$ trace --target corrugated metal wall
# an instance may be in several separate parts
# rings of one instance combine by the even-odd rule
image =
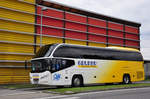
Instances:
[[[35,25],[34,27],[35,19],[35,6],[28,3],[35,3],[35,0],[0,0],[0,84],[13,83],[25,83],[29,82],[29,73],[30,69],[29,68],[27,69],[24,68],[24,61],[27,60],[31,59],[34,54],[34,41]]]
[[[102,47],[111,46],[115,46],[128,47],[138,49],[140,48],[139,31],[139,27],[131,26],[128,25],[122,22],[122,23],[113,22],[111,21],[105,20],[101,18],[98,19],[98,18],[91,17],[87,15],[83,15],[75,13],[70,12],[62,9],[56,9],[54,5],[54,7],[46,7],[41,5],[37,5],[37,13],[36,17],[37,23],[36,27],[37,31],[37,34],[41,34],[44,36],[41,43],[46,44],[45,38],[48,38],[50,41],[49,37],[53,37],[54,41],[60,43],[60,42],[67,43],[84,45]],[[41,40],[39,39],[39,37],[37,41]]]
[[[0,0],[0,84],[13,83],[25,83],[29,82],[29,74],[30,68],[24,69],[25,60],[30,60],[33,56],[35,52],[37,52],[41,45],[53,43],[68,43],[75,44],[101,47],[112,46],[117,46],[130,47],[134,48],[139,49],[140,45],[139,34],[139,27],[135,27],[106,20],[79,14],[70,12],[62,9],[57,9],[49,7],[48,6],[45,10],[45,6],[37,4],[35,0]]]

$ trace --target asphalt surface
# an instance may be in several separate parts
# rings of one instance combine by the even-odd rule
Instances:
[[[102,91],[92,92],[84,93],[69,95],[61,95],[48,93],[44,93],[40,91],[34,90],[22,91],[24,90],[16,90],[4,89],[0,89],[0,99],[150,99],[150,87],[146,87],[144,88],[140,88],[124,89],[114,90]]]
[[[44,93],[40,91],[34,90],[18,90],[4,89],[0,88],[0,99],[34,99],[38,98],[47,97],[55,96],[57,94],[53,95],[55,94],[45,93]]]
[[[95,92],[83,93],[71,95],[64,95],[54,96],[48,97],[36,98],[39,99],[150,99],[150,87],[145,88],[147,87],[143,88],[139,88],[125,89],[116,90],[102,91]]]
[[[35,88],[19,89],[13,90],[15,89],[5,89],[0,87],[0,99],[150,99],[150,87],[140,88],[123,89],[112,90],[104,91],[90,92],[86,93],[82,93],[70,95],[63,95],[48,93],[43,93],[43,90],[45,90],[44,86],[43,88]],[[144,81],[143,83],[145,83]]]

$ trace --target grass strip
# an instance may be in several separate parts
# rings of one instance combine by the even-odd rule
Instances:
[[[150,79],[146,79],[143,81],[150,81]]]
[[[69,88],[64,88],[54,89],[50,89],[46,90],[49,92],[49,91],[54,93],[65,94],[70,94],[84,92],[96,91],[107,90],[118,89],[125,88],[129,88],[144,87],[148,87],[149,86],[150,88],[150,83],[141,83],[139,84],[134,84],[120,85],[107,85],[93,86],[83,87]]]
[[[34,88],[39,87],[39,85],[27,84],[12,84],[8,85],[3,85],[3,88],[13,89],[17,89],[30,88]]]

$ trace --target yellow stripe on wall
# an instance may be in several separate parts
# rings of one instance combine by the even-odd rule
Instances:
[[[0,43],[0,52],[9,52],[22,53],[29,53],[33,54],[34,53],[34,49],[33,46],[27,45],[22,45],[14,44],[10,44]]]
[[[35,6],[30,4],[24,3],[17,0],[0,0],[0,6],[4,7],[18,10],[32,13],[35,13]]]
[[[0,60],[14,60],[21,61],[28,60],[32,60],[30,59],[34,56],[21,55],[10,55],[4,54],[0,54]]]
[[[12,80],[12,76],[2,76],[4,75],[0,76],[0,84],[4,84],[13,83]]]
[[[9,76],[13,75],[13,72],[11,68],[0,68],[0,76]]]
[[[35,31],[35,25],[34,27],[35,20],[35,16],[31,14],[26,14],[29,13],[35,13],[35,5],[28,3],[35,3],[35,0],[0,0],[0,7],[4,7],[5,8],[0,8],[0,29],[9,30],[9,31],[24,32],[34,33]],[[8,40],[8,43],[4,43],[0,43],[0,52],[1,52],[0,56],[0,60],[8,60],[6,61],[13,60],[20,61],[29,60],[33,57],[32,55],[28,55],[29,54],[27,53],[32,54],[34,53],[34,49],[32,45],[28,45],[14,44],[9,43],[10,42],[15,42],[32,43],[33,45],[34,41],[34,35],[22,34],[20,33],[8,32],[0,30],[0,40],[7,42]],[[0,67],[0,84],[19,83],[29,83],[29,75],[30,69],[28,69],[20,68],[19,66],[24,66],[24,63],[8,62],[1,62],[0,64],[1,66],[5,66],[7,67],[5,68]],[[15,67],[9,68],[6,66],[14,66],[19,68],[13,68]],[[26,53],[27,55],[17,55],[17,53],[24,54]],[[23,22],[32,23],[32,24],[21,23]],[[12,11],[15,10],[22,11],[22,12]],[[31,64],[28,64],[28,66],[31,66]],[[27,12],[28,13],[21,13],[23,12]],[[7,8],[9,9],[4,9]],[[19,22],[14,22],[17,21]]]
[[[0,84],[15,83],[29,83],[29,75],[30,69],[18,68],[0,68],[0,72],[1,70],[0,75]]]
[[[35,16],[30,14],[23,13],[9,10],[0,8],[0,14],[1,12],[0,17],[2,18],[11,19],[25,22],[34,23],[35,21]]]
[[[29,72],[32,71],[30,69],[20,68],[0,68],[0,72],[1,70],[0,75],[1,76],[13,76],[11,75],[18,76],[29,76]]]
[[[18,68],[14,68],[13,71],[14,71],[13,74],[15,76],[29,76],[29,72],[32,71],[30,69]],[[21,71],[21,72],[20,73],[20,71]]]
[[[24,24],[26,23],[11,22],[13,21],[0,20],[0,29],[12,30],[17,31],[25,32],[29,32],[33,33],[34,31],[34,25]]]
[[[20,0],[23,1],[35,4],[35,1],[37,0]]]
[[[0,31],[0,40],[7,41],[12,41],[19,42],[30,43],[34,43],[34,36],[33,35],[23,34],[13,33],[5,31]]]
[[[30,81],[29,76],[14,76],[12,80],[14,84],[15,83],[29,83]]]
[[[106,44],[94,43],[89,42],[89,46],[100,47],[106,47]]]
[[[85,41],[81,41],[71,40],[66,40],[66,43],[71,44],[84,45],[86,45],[86,42]]]
[[[64,41],[60,38],[48,37],[43,36],[42,39],[42,44],[47,44],[58,43],[62,43]],[[37,40],[37,44],[40,44],[40,37],[38,35]]]
[[[40,46],[38,46],[36,47],[36,51],[37,53],[40,48]]]
[[[19,42],[30,43],[34,43],[34,36],[32,35],[23,34],[13,33],[5,31],[0,31],[0,40],[7,41],[12,41]]]
[[[20,62],[1,62],[0,65],[3,66],[25,66],[25,63],[24,62],[18,63]],[[28,64],[28,66],[31,66],[31,64]]]

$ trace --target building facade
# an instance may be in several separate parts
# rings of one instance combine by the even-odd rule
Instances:
[[[150,79],[150,60],[146,60],[144,61],[144,65],[145,77],[146,79]]]
[[[42,45],[54,43],[66,43],[83,45],[88,46],[106,47],[111,46],[116,46],[134,48],[140,50],[140,28],[141,24],[108,16],[107,16],[93,12],[91,12],[76,8],[73,8],[68,6],[53,2],[47,2],[47,0],[0,0],[0,59],[0,84],[9,83],[28,83],[29,79],[30,63],[28,63],[28,68],[24,68],[25,60],[30,60]]]

